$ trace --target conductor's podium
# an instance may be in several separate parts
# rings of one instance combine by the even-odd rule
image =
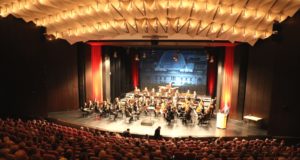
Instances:
[[[228,114],[222,113],[218,112],[220,113],[217,113],[216,127],[221,129],[225,129],[227,124],[227,120]]]

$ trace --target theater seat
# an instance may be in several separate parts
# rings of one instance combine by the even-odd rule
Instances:
[[[44,160],[57,160],[56,156],[52,154],[44,154],[43,157]]]

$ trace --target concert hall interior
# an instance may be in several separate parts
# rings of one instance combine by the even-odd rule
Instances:
[[[69,159],[123,159],[108,152],[108,143],[120,145],[121,150],[119,154],[130,159],[188,159],[186,153],[182,154],[183,158],[179,158],[175,149],[164,153],[162,147],[156,147],[163,156],[147,148],[152,142],[161,145],[167,145],[171,141],[178,150],[181,142],[188,146],[199,141],[215,145],[223,144],[217,156],[213,152],[207,151],[207,155],[199,155],[192,148],[185,151],[195,153],[195,157],[190,159],[221,159],[232,154],[222,154],[222,149],[229,150],[224,143],[232,144],[240,140],[249,142],[273,144],[282,150],[282,145],[293,149],[287,156],[280,153],[274,155],[272,150],[265,155],[257,154],[258,158],[271,157],[300,158],[300,109],[298,101],[300,89],[300,40],[300,0],[242,0],[238,1],[224,0],[86,0],[82,1],[66,0],[1,0],[0,5],[0,80],[1,88],[0,101],[0,159],[17,159],[19,151],[29,159],[33,159],[29,148],[34,146],[42,150],[40,154],[41,159],[51,155],[49,159],[58,159],[62,157]],[[103,147],[107,158],[103,158],[102,151],[81,157],[83,152],[92,148],[82,148],[78,152],[72,148],[72,157],[65,151],[60,152],[56,147],[51,146],[55,153],[47,153],[47,147],[31,143],[65,144],[58,139],[66,139],[67,135],[92,141],[97,139],[97,146]],[[149,157],[142,157],[136,153],[127,156],[126,149],[122,149],[122,143],[143,148],[141,154],[145,152]],[[28,138],[33,137],[39,133],[46,134],[27,143],[18,137]],[[247,152],[238,158],[256,157]],[[8,141],[18,145],[17,149],[11,149]],[[53,142],[44,135],[55,137]],[[280,144],[281,139],[291,143]],[[76,145],[82,147],[83,143],[77,141]],[[275,142],[271,139],[280,139]],[[111,139],[115,137],[122,140]],[[10,148],[6,153],[5,148]]]

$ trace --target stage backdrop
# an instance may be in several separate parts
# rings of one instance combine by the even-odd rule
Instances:
[[[146,57],[141,58],[140,67],[140,85],[143,90],[147,86],[149,90],[153,88],[158,89],[158,86],[167,84],[172,83],[173,86],[177,86],[181,92],[185,92],[189,89],[191,92],[195,91],[199,94],[206,94],[207,74],[207,55],[204,49],[198,49],[196,50],[157,50],[146,53]],[[148,51],[141,51],[144,53]]]

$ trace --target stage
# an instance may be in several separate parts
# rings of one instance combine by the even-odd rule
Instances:
[[[167,137],[186,137],[190,136],[195,137],[230,137],[253,136],[263,136],[267,135],[267,131],[246,123],[229,119],[227,125],[227,129],[220,129],[216,128],[216,122],[215,117],[211,119],[208,124],[199,125],[191,123],[187,125],[183,125],[180,119],[176,119],[171,125],[168,125],[166,121],[161,117],[145,116],[141,116],[139,120],[134,121],[129,124],[126,122],[125,118],[119,118],[114,121],[108,118],[98,119],[94,113],[86,117],[82,117],[81,110],[73,110],[75,111],[56,112],[52,112],[48,114],[48,118],[54,119],[63,122],[83,126],[92,128],[96,128],[105,131],[118,132],[120,133],[129,128],[132,134],[145,135],[153,135],[155,130],[158,126],[162,127],[161,131],[161,135]],[[147,126],[141,125],[142,120],[151,118],[155,123],[151,126]]]

